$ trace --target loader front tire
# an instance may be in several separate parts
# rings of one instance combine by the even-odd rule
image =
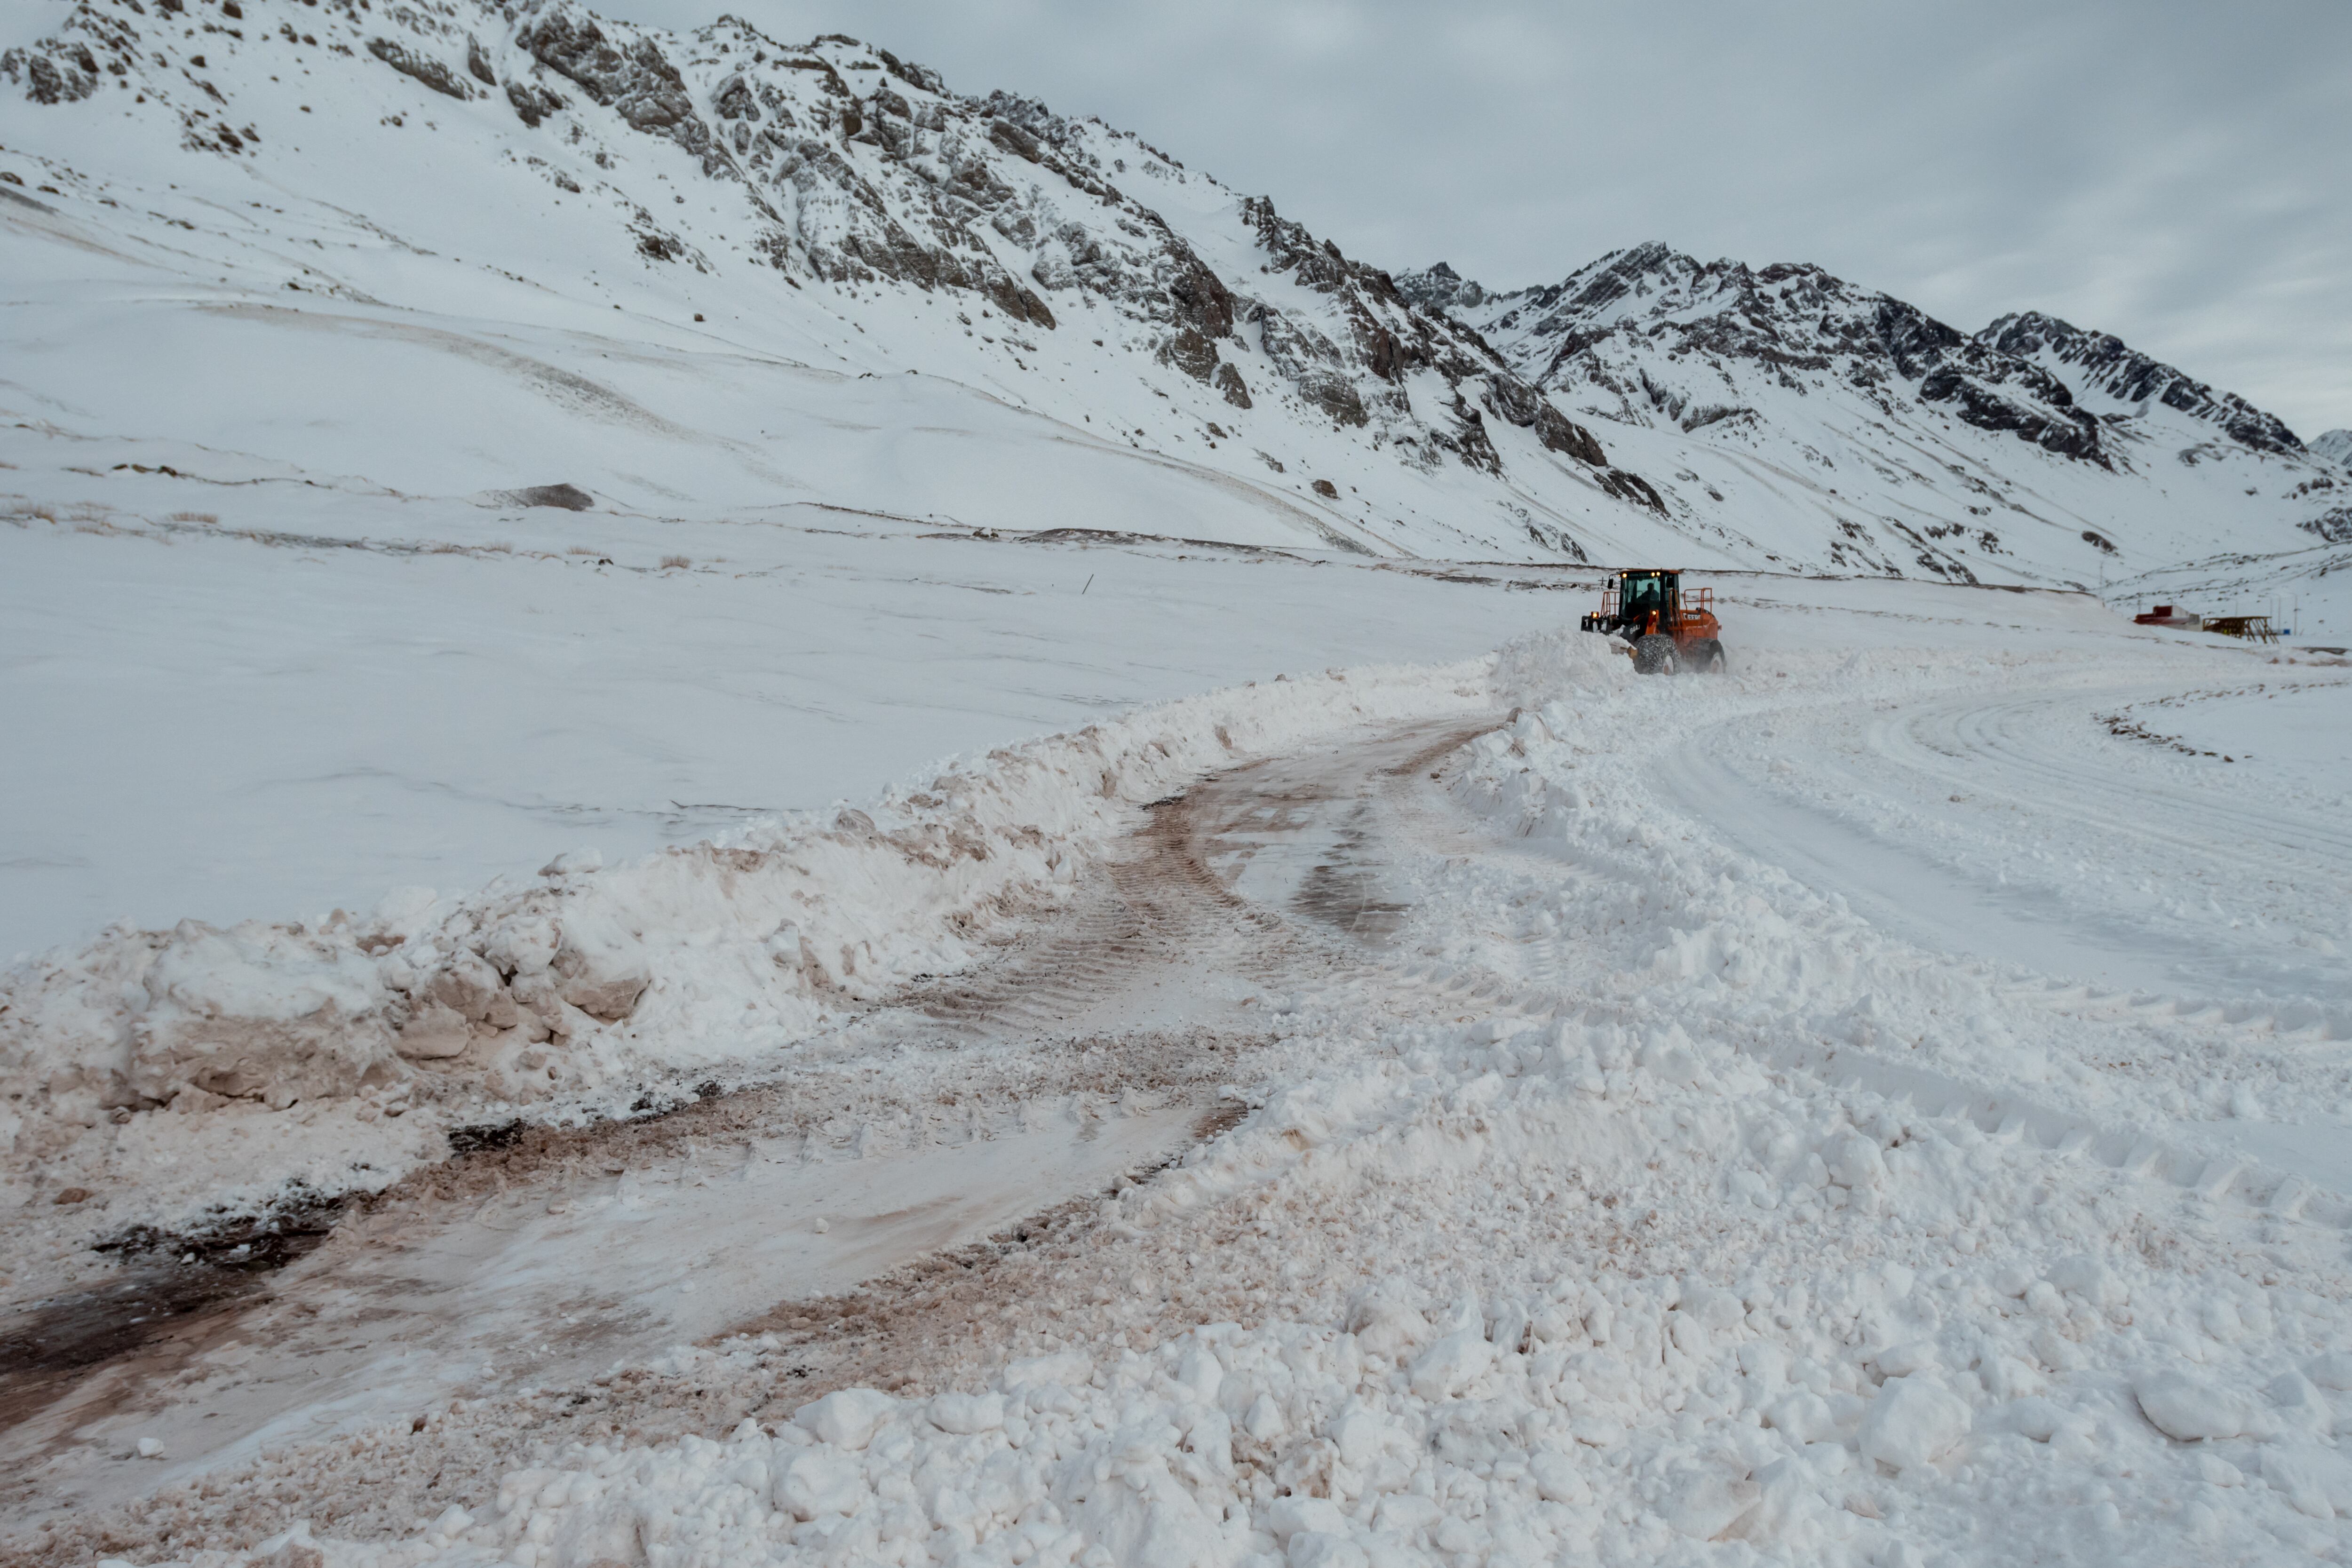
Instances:
[[[1674,674],[1678,672],[1682,662],[1680,652],[1672,637],[1663,634],[1652,634],[1642,637],[1634,643],[1633,652],[1633,667],[1637,674]]]

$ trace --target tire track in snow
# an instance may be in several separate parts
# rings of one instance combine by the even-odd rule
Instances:
[[[1674,1011],[1752,1057],[1833,1089],[1863,1089],[1944,1119],[1965,1118],[2004,1142],[2030,1138],[2042,1148],[2170,1185],[2239,1211],[2352,1230],[2352,1196],[2272,1156],[2276,1151],[2198,1148],[2166,1131],[2059,1105],[2022,1084],[1990,1083],[1786,1028],[1760,1035],[1703,990],[1686,994]],[[1972,765],[1984,758],[2030,773],[2073,802],[2123,796],[2113,808],[2077,807],[2080,821],[2194,847],[2219,864],[2243,867],[2231,850],[2164,826],[2200,813],[2231,816],[2275,838],[2279,856],[2299,867],[2314,859],[2293,841],[2301,817],[2097,769],[2035,742],[2058,711],[2080,721],[2114,692],[2040,692],[2011,700],[1975,695],[1933,700],[1857,726],[1877,754],[1939,780],[1986,788]],[[1853,859],[1808,856],[1803,834],[1784,831],[1800,818],[1827,827],[1827,813],[1774,800],[1779,814],[1757,810],[1766,794],[1694,744],[1667,747],[1644,773],[1646,788],[1735,849],[1860,904],[1887,902],[1847,879]],[[2244,1047],[2298,1033],[2316,1047],[2345,1035],[2344,1022],[2305,1004],[2216,1003],[2183,997],[2177,984],[2148,994],[2014,976],[2000,994],[2084,1024],[2129,1024],[2164,1011],[2229,1033]],[[1595,994],[1612,963],[1552,934],[1521,930],[1510,941],[1514,973],[1474,963],[1435,965],[1429,979],[1464,994],[1496,998],[1522,1016],[1632,1021],[1639,1011]],[[1505,877],[1572,888],[1577,900],[1638,894],[1622,867],[1572,852],[1565,859],[1522,839],[1486,839],[1465,854],[1460,829],[1423,820],[1427,850],[1496,867]],[[1900,842],[1837,823],[1855,849],[1934,875],[1909,889],[1914,900],[1967,895],[1967,888]],[[1929,963],[1949,963],[1967,948],[1966,927],[1939,921],[1937,910],[1897,929]],[[2020,969],[2041,977],[2075,947],[2039,927],[2012,957]],[[2352,837],[2318,833],[2321,873],[2338,846],[2352,861]],[[1948,738],[1942,746],[1917,740],[1923,733]],[[2021,802],[2048,805],[2021,790]]]
[[[2126,832],[2200,858],[2229,859],[2216,839],[2226,833],[2295,865],[2310,865],[2315,848],[2336,862],[2339,884],[2352,863],[2352,833],[2323,816],[2234,798],[2225,792],[2190,790],[2116,769],[2092,767],[2074,752],[2049,745],[2045,737],[2079,728],[2077,710],[2150,699],[2151,688],[2135,687],[1990,701],[1977,696],[1929,704],[1898,721],[1871,727],[1872,749],[1893,763],[1982,786],[1986,763],[2014,776],[1993,782],[2041,810],[2068,816],[2102,830]],[[2075,800],[2112,803],[2096,808],[2067,805]]]
[[[2124,768],[2097,765],[2106,735],[2092,726],[2095,710],[2155,689],[2142,685],[1929,699],[1860,726],[1858,754],[1830,742],[1782,748],[1834,782],[1800,793],[1773,788],[1701,744],[1674,752],[1658,778],[1669,804],[1809,884],[1847,899],[1874,924],[1932,950],[1977,954],[2040,973],[2071,974],[2165,997],[2264,996],[2294,1016],[2283,1026],[2304,1026],[2315,1004],[2296,999],[2339,994],[2346,975],[2315,950],[2283,951],[2276,940],[2216,943],[2211,929],[2181,930],[2162,901],[2181,892],[2264,889],[2261,916],[2311,921],[2352,898],[2352,835],[2318,818],[2220,789],[2200,790],[2149,777],[2135,755]],[[1903,821],[1897,832],[1855,819],[1854,804],[1888,800]],[[2166,890],[2163,894],[2083,896],[2118,879]],[[1998,863],[2006,856],[2059,874],[2019,879]],[[1921,822],[1959,825],[1964,841],[1913,831]],[[1803,712],[1777,721],[1816,736],[1821,715]]]
[[[1493,721],[1450,720],[1366,733],[1214,775],[1149,809],[1146,823],[1076,895],[979,974],[927,982],[799,1051],[795,1079],[702,1101],[651,1121],[529,1131],[517,1143],[410,1177],[255,1300],[170,1328],[124,1354],[73,1371],[65,1389],[0,1432],[0,1507],[24,1523],[65,1508],[91,1529],[135,1529],[142,1495],[245,1458],[260,1431],[312,1441],[461,1394],[495,1402],[589,1379],[601,1367],[751,1327],[782,1329],[797,1358],[772,1390],[680,1390],[656,1375],[556,1411],[553,1423],[597,1441],[620,1412],[635,1436],[726,1427],[767,1397],[799,1401],[856,1381],[904,1375],[967,1306],[942,1302],[937,1287],[1046,1239],[1082,1255],[1100,1191],[1144,1175],[1239,1114],[1217,1086],[1249,1081],[1281,993],[1337,987],[1381,974],[1360,943],[1376,860],[1367,813]],[[332,1516],[352,1528],[403,1527],[522,1455],[526,1433],[510,1432],[485,1450],[416,1444],[414,1464],[340,1480]],[[160,1472],[131,1456],[100,1462],[79,1434],[128,1417],[163,1436],[174,1462]],[[765,1249],[743,1278],[719,1283],[708,1310],[681,1310],[678,1286],[728,1252]],[[1045,1144],[1023,1180],[991,1182],[987,1155],[1024,1146]],[[1279,862],[1288,894],[1273,904],[1235,892],[1234,884]],[[914,1125],[905,1146],[875,1150],[863,1133],[895,1110]],[[810,1265],[818,1240],[839,1255],[833,1268]],[[69,1489],[56,1484],[58,1460],[73,1460]],[[810,1218],[840,1221],[809,1239]]]

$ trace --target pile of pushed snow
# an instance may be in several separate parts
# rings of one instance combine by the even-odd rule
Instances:
[[[1514,638],[1496,652],[1493,683],[1499,702],[1509,709],[1531,708],[1580,695],[1619,690],[1631,667],[1625,657],[1629,646],[1614,639],[1562,627]]]
[[[112,1150],[140,1137],[89,1138],[92,1131],[159,1113],[345,1104],[384,1134],[383,1117],[437,1100],[455,1112],[563,1096],[591,1103],[660,1075],[742,1061],[794,1042],[919,975],[953,972],[973,961],[973,938],[1011,914],[1067,894],[1081,865],[1132,823],[1132,810],[1234,759],[1357,725],[1490,707],[1491,658],[1449,667],[1370,668],[1232,688],[954,763],[920,791],[894,790],[871,810],[800,815],[606,868],[593,851],[562,857],[529,886],[500,881],[469,899],[444,900],[422,889],[394,894],[366,918],[337,913],[318,922],[113,931],[82,950],[37,956],[0,977],[0,1138],[17,1174],[40,1166],[53,1184],[102,1177]]]

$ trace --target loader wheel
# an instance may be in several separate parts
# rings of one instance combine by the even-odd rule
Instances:
[[[1696,646],[1691,651],[1691,667],[1701,673],[1722,674],[1727,672],[1727,660],[1719,640],[1709,639]]]
[[[1641,637],[1633,645],[1633,654],[1634,671],[1639,674],[1675,674],[1682,663],[1680,653],[1672,637],[1663,634],[1651,634]]]

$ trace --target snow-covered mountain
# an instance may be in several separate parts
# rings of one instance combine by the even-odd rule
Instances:
[[[2307,449],[2315,455],[2352,469],[2352,429],[2338,428],[2327,431],[2307,443]]]
[[[1701,264],[1655,245],[1612,255],[1550,287],[1495,295],[1442,268],[1397,279],[1124,132],[1005,95],[960,96],[930,70],[837,34],[788,47],[730,17],[683,37],[600,19],[568,0],[381,5],[359,0],[80,0],[48,34],[0,53],[0,258],[16,296],[5,457],[34,501],[123,505],[130,473],[509,509],[545,494],[647,517],[730,517],[781,505],[832,506],[980,529],[1077,527],[1394,554],[1748,565],[2072,583],[2171,564],[2224,542],[2251,553],[2309,548],[2342,514],[2344,469],[2309,455],[2278,420],[2104,338],[2027,314],[1971,337],[1811,267]]]
[[[353,473],[404,494],[499,496],[560,479],[613,505],[660,514],[803,500],[995,527],[1078,526],[1395,553],[1553,558],[1627,550],[1653,528],[1660,500],[1460,324],[1403,300],[1385,274],[1124,133],[1009,97],[961,98],[927,69],[838,35],[788,47],[730,18],[680,37],[603,20],[568,4],[370,6],[362,0],[83,0],[54,35],[0,58],[17,90],[0,111],[12,276],[129,266],[70,357],[16,356],[56,374],[15,405],[94,438],[201,438],[215,469],[230,453],[324,485]],[[182,394],[137,419],[119,389],[162,377]],[[215,386],[229,366],[244,384],[225,406]]]
[[[2078,581],[2197,557],[2226,542],[2242,552],[2303,552],[2338,530],[2352,497],[2337,467],[2309,451],[2278,418],[2102,335],[2035,312],[2009,315],[1970,336],[1901,300],[1845,282],[1813,266],[1703,262],[1652,243],[1610,255],[1549,287],[1494,293],[1442,265],[1398,279],[1405,296],[1475,326],[1517,369],[1600,432],[1624,461],[1657,476],[1677,521],[1722,533],[1731,549],[1839,568],[2002,578],[2046,571]]]

